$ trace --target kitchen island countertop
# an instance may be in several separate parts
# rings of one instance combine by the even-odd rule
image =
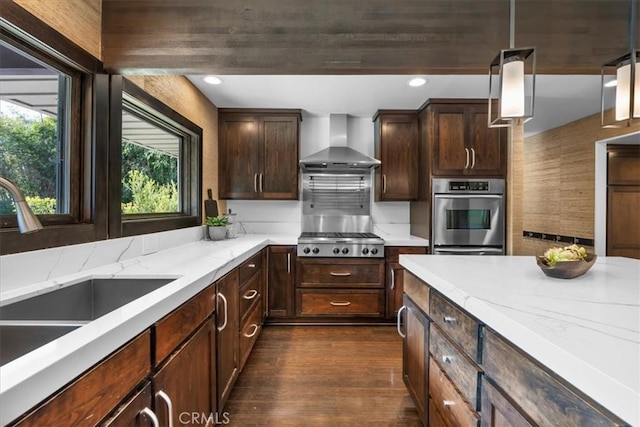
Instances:
[[[400,264],[416,276],[497,332],[590,397],[627,422],[640,426],[640,261],[622,257],[599,257],[593,267],[583,276],[569,280],[551,278],[544,275],[532,256],[456,256],[400,255]]]

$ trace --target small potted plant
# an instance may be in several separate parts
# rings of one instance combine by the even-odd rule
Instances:
[[[208,235],[211,240],[221,240],[225,239],[227,231],[228,219],[226,216],[217,216],[215,217],[207,217],[205,223],[207,227]]]

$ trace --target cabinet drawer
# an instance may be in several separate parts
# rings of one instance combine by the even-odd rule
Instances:
[[[215,286],[210,286],[204,290],[155,324],[155,361],[156,365],[164,360],[201,324],[215,311],[216,298],[215,297],[216,291]]]
[[[480,417],[458,392],[455,387],[433,358],[430,358],[429,367],[429,393],[432,399],[433,405],[442,417],[442,418],[451,421],[451,425],[463,427],[478,427]]]
[[[325,259],[321,260],[303,260],[298,262],[298,268],[297,272],[298,278],[298,287],[350,287],[383,288],[384,268],[384,260],[354,260]]]
[[[241,288],[245,282],[249,279],[257,272],[261,270],[262,266],[262,253],[260,252],[253,256],[238,267],[239,271],[239,285]]]
[[[453,304],[446,300],[438,293],[432,290],[430,298],[430,316],[435,323],[445,332],[452,341],[458,344],[471,359],[477,362],[479,361],[478,344],[478,339],[479,325],[477,321],[459,309]]]
[[[427,247],[421,247],[415,246],[417,247],[385,247],[385,259],[389,262],[399,262],[399,254],[427,254],[428,250]]]
[[[429,427],[448,427],[450,426],[442,417],[439,413],[434,402],[432,398],[429,398],[428,424]]]
[[[297,291],[297,302],[296,306],[297,314],[303,316],[326,316],[349,317],[363,316],[368,317],[382,317],[384,314],[384,291],[371,289],[355,290],[319,290],[315,289],[303,290],[298,289]]]
[[[262,298],[260,298],[258,302],[254,307],[244,323],[242,325],[240,332],[240,369],[242,369],[249,355],[252,348],[260,333],[262,327],[261,322]]]
[[[457,349],[455,345],[446,338],[438,327],[434,325],[431,329],[430,342],[430,350],[434,358],[438,362],[461,393],[472,407],[478,409],[478,387],[481,371],[467,356]]]
[[[117,409],[115,413],[111,415],[109,419],[100,424],[101,427],[120,427],[124,426],[139,427],[153,427],[153,423],[147,412],[142,411],[152,409],[152,402],[151,385],[148,381],[143,389],[139,391],[131,398]]]
[[[483,367],[485,374],[502,389],[507,396],[537,425],[588,426],[617,426],[626,424],[587,398],[577,395],[568,385],[553,377],[553,374],[500,337],[490,329],[485,328],[483,339]]]
[[[240,321],[242,325],[254,305],[262,297],[262,288],[261,290],[262,280],[260,275],[255,275],[240,289],[239,293]]]

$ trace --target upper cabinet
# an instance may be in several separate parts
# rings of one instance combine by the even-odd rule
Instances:
[[[487,121],[487,105],[485,100],[462,100],[431,100],[427,106],[429,126],[429,136],[431,140],[432,154],[432,176],[458,176],[462,175],[500,177],[506,175],[507,151],[507,128],[488,128]]]
[[[405,201],[418,200],[418,148],[419,142],[418,117],[415,111],[379,110],[373,118],[375,125],[375,157],[381,160],[381,165],[376,171],[376,182],[375,201]]]
[[[219,194],[221,199],[252,199],[297,200],[299,196],[299,173],[298,160],[301,114],[300,110],[263,110],[219,109]]]

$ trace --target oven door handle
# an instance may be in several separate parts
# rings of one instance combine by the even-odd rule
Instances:
[[[479,248],[434,248],[434,253],[453,254],[473,254],[477,253],[481,254],[484,253],[501,254],[503,253],[503,249],[487,247],[483,247]]]
[[[433,199],[503,199],[505,196],[498,194],[444,194],[435,194]]]

